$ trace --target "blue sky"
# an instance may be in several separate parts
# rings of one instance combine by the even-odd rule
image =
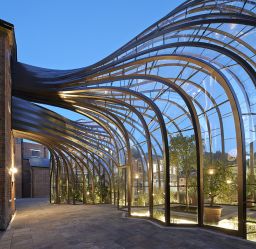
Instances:
[[[113,0],[95,0],[91,1],[81,0],[46,0],[42,1],[34,0],[9,0],[1,2],[0,14],[0,18],[10,22],[14,24],[18,49],[18,59],[23,62],[34,65],[48,68],[67,69],[81,67],[94,63],[111,53],[130,40],[139,33],[168,13],[184,0],[131,0],[127,1]]]
[[[0,19],[10,22],[14,24],[18,51],[18,60],[25,63],[47,68],[66,69],[78,68],[92,64],[103,58],[116,50],[152,24],[170,12],[170,11],[183,2],[183,0],[131,0],[127,1],[115,0],[95,0],[91,1],[81,0],[46,0],[42,1],[32,0],[7,0],[1,2],[0,15]],[[80,117],[57,108],[52,109],[72,119],[77,119]]]

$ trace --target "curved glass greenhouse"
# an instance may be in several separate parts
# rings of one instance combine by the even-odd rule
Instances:
[[[51,203],[112,203],[128,212],[131,216],[148,217],[169,225],[192,226],[203,226],[220,230],[252,240],[256,240],[256,126],[254,123],[256,112],[256,47],[256,0],[190,0],[185,2],[163,18],[145,30],[128,43],[104,59],[90,66],[73,70],[55,70],[40,68],[18,62],[14,64],[13,77],[13,130],[15,136],[36,141],[48,147],[51,154]],[[82,114],[84,119],[73,121],[43,107],[37,103],[56,106]]]

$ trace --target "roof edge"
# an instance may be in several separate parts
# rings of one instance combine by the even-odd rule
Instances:
[[[0,26],[4,28],[9,30],[14,31],[14,25],[8,22],[1,19],[0,20]]]

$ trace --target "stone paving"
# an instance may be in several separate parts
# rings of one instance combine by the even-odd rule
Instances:
[[[256,243],[250,242],[213,232],[209,232],[202,229],[194,228],[164,228],[144,220],[129,218],[123,218],[122,212],[116,210],[116,208],[110,205],[53,205],[48,203],[46,199],[23,199],[17,201],[17,211],[16,216],[6,232],[0,232],[0,249],[29,249],[33,248],[38,249],[104,249],[140,249],[144,248],[149,249],[153,248],[158,249],[202,249],[200,248],[209,249],[256,249]]]

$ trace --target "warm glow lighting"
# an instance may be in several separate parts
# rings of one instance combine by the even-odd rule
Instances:
[[[173,220],[172,218],[172,223],[179,224],[196,224],[196,222],[194,221],[189,220],[185,219],[175,218]]]
[[[89,195],[90,193],[88,190],[86,194]]]
[[[236,230],[238,229],[238,225],[237,221],[227,220],[229,219],[224,219],[220,221],[219,220],[218,227],[221,227],[227,229]]]
[[[226,182],[227,184],[231,184],[232,182],[229,178]]]
[[[208,171],[209,175],[213,175],[214,174],[214,170],[213,169],[209,169]]]
[[[9,170],[10,174],[16,174],[18,171],[19,170],[15,167],[10,168],[10,172]]]
[[[165,218],[164,215],[162,215],[157,218],[157,219],[163,222],[165,222]]]
[[[139,174],[135,174],[135,179],[139,179]]]
[[[144,211],[146,212],[131,212],[132,217],[133,216],[144,217],[149,217],[150,214],[149,211]]]

